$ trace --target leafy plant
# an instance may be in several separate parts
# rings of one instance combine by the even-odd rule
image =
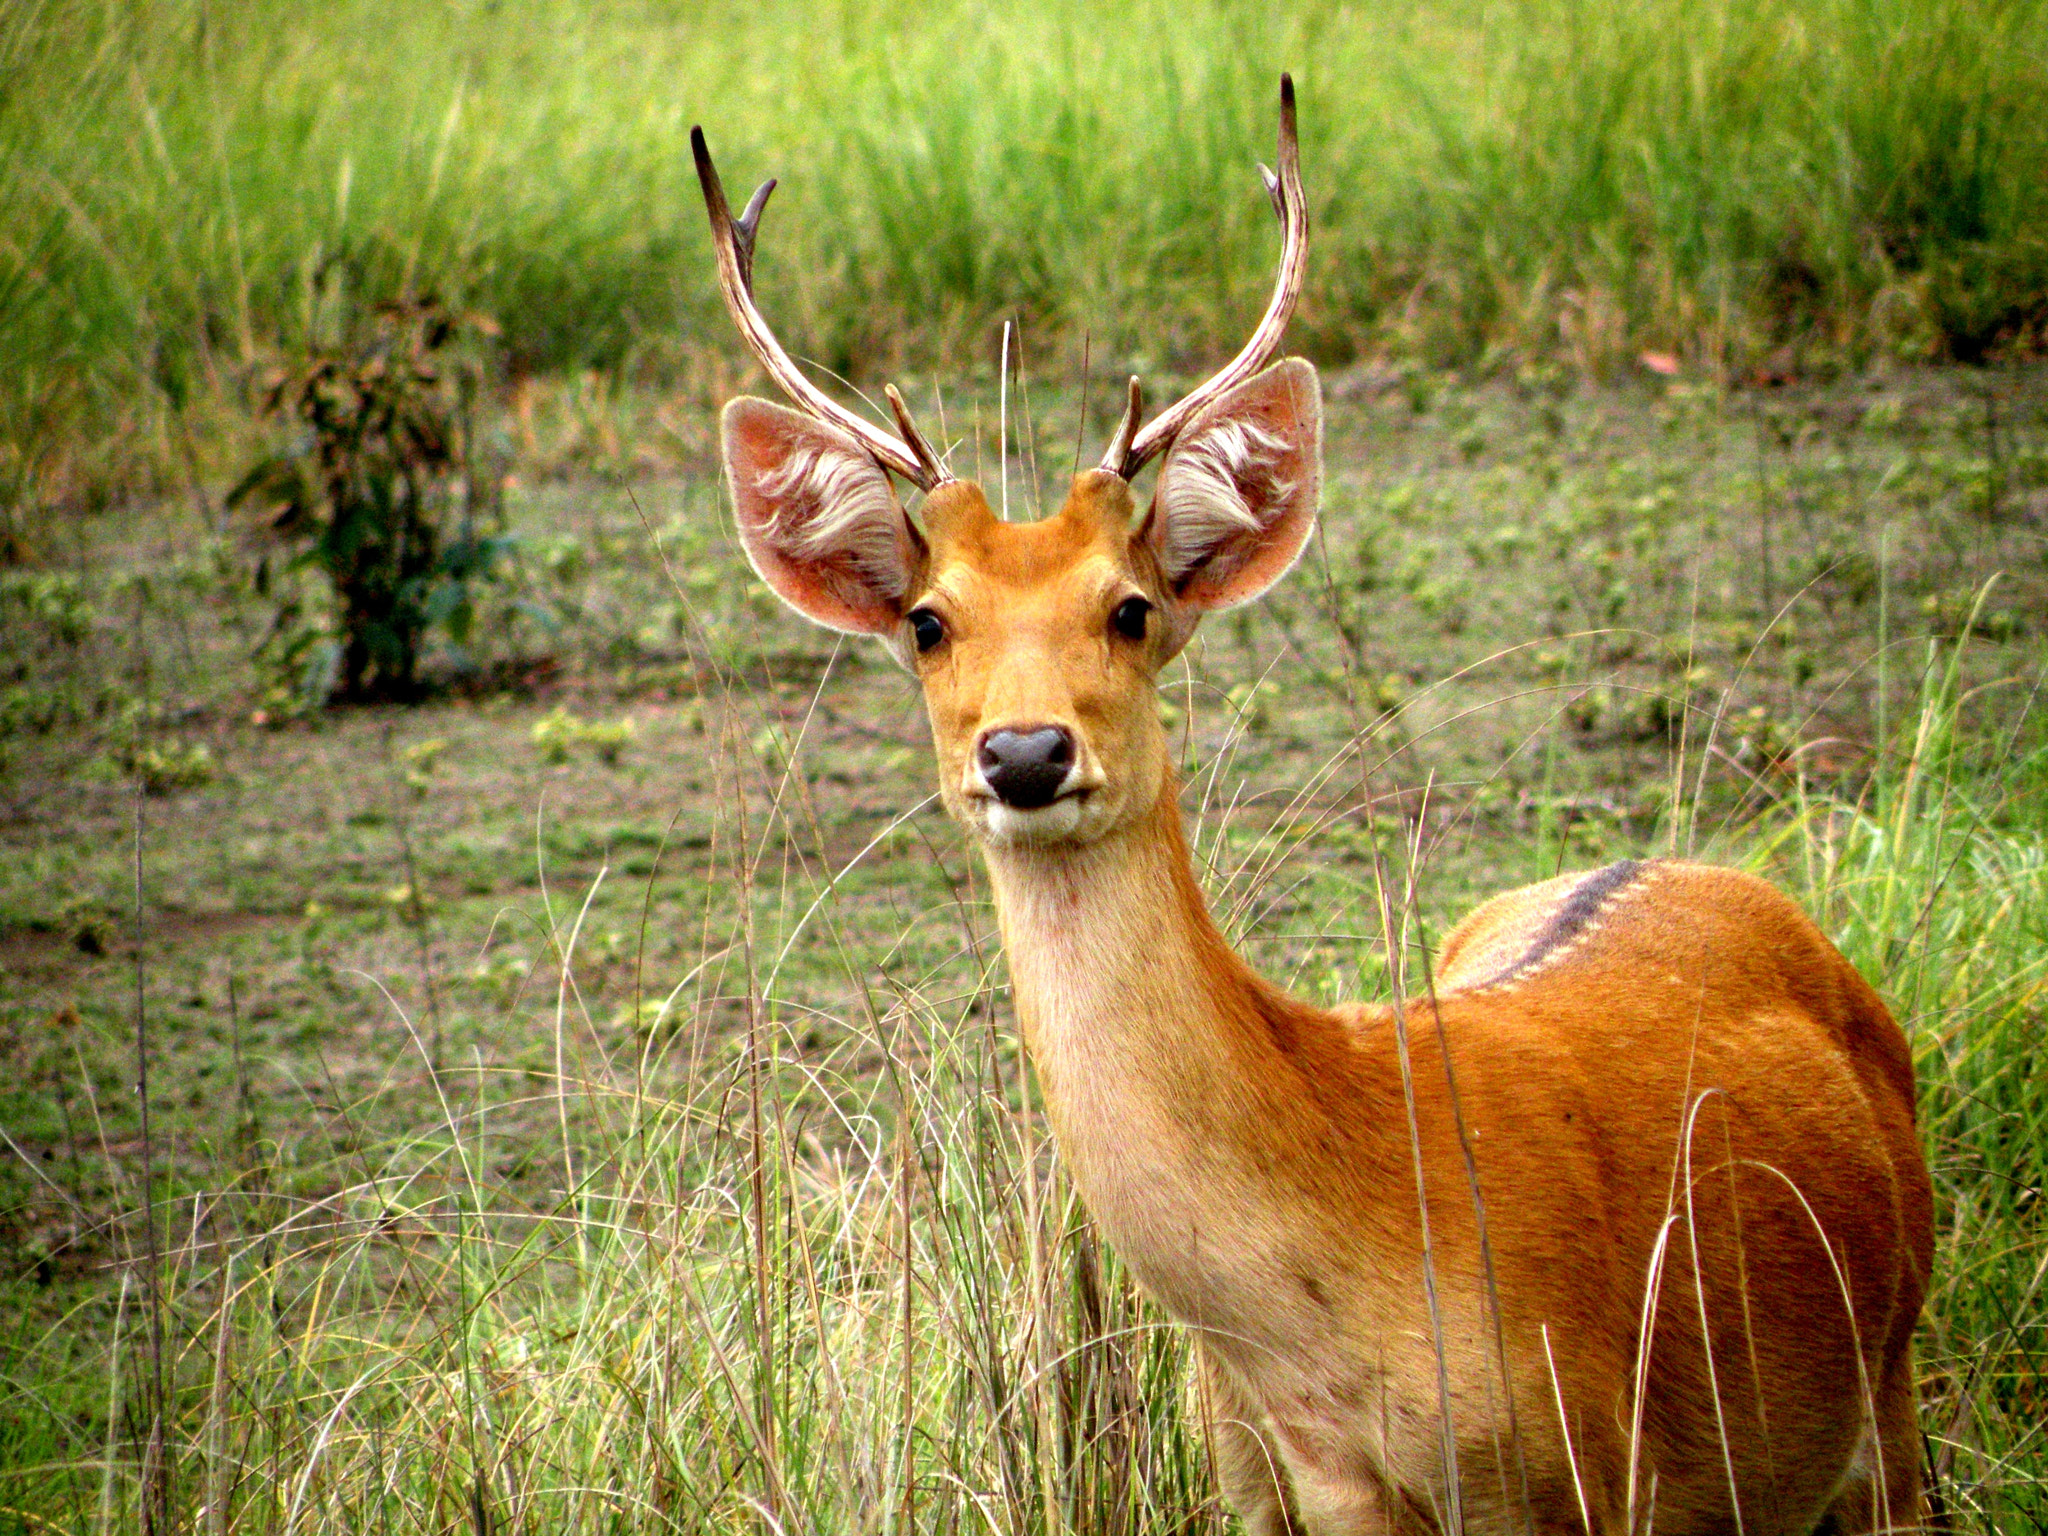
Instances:
[[[210,749],[205,744],[170,742],[162,745],[143,745],[116,753],[114,760],[117,766],[138,781],[146,794],[155,797],[165,797],[186,789],[201,787],[215,779],[217,763]]]
[[[352,701],[413,701],[421,693],[420,662],[425,639],[437,625],[460,645],[474,626],[473,586],[492,577],[510,544],[507,535],[479,532],[479,524],[502,525],[493,476],[477,473],[470,416],[483,374],[481,344],[494,328],[480,317],[453,315],[433,299],[379,305],[361,339],[332,349],[315,349],[304,366],[273,379],[265,410],[294,419],[303,430],[289,450],[260,460],[228,494],[228,504],[271,508],[270,530],[299,549],[294,562],[319,568],[334,589],[339,630],[333,684],[336,697]]]
[[[24,618],[42,626],[52,638],[74,649],[91,633],[95,616],[78,576],[62,572],[9,572],[0,582],[0,611],[17,607]]]
[[[588,747],[606,766],[617,766],[620,757],[637,732],[630,717],[614,722],[587,722],[564,708],[557,708],[533,726],[532,741],[546,763],[558,765],[569,761],[573,747]]]

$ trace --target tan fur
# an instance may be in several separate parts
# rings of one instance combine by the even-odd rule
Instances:
[[[1198,616],[1160,565],[1165,541],[1114,474],[1081,475],[1061,513],[1035,525],[997,522],[975,486],[950,483],[930,497],[901,590],[945,621],[945,643],[918,657],[947,807],[984,843],[1018,1012],[1062,1155],[1095,1220],[1152,1296],[1197,1335],[1221,1481],[1254,1536],[1453,1530],[1514,1532],[1799,1533],[1913,1529],[1923,1520],[1910,1343],[1929,1275],[1932,1212],[1906,1041],[1877,996],[1790,901],[1754,877],[1690,864],[1646,863],[1552,881],[1487,902],[1444,941],[1433,988],[1395,1006],[1325,1010],[1287,996],[1251,972],[1216,931],[1192,871],[1152,679]],[[1071,794],[1046,810],[1010,813],[975,792],[974,747],[987,731],[1065,726],[1078,742]],[[1293,550],[1237,550],[1201,578],[1203,607],[1243,600],[1276,579]],[[1116,637],[1108,615],[1134,593],[1158,610],[1143,643]],[[1252,509],[1299,546],[1303,513]],[[1296,437],[1302,480],[1315,483],[1314,442]],[[1399,1042],[1404,1028],[1413,1087],[1413,1138]]]

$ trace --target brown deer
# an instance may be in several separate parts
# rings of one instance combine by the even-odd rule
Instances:
[[[999,521],[977,485],[953,478],[890,388],[900,437],[864,421],[808,383],[775,340],[752,298],[752,247],[771,181],[734,220],[699,131],[692,134],[726,299],[754,354],[800,409],[742,397],[725,407],[722,445],[742,542],[760,577],[813,622],[879,637],[923,685],[947,810],[978,841],[991,878],[1018,1016],[1062,1156],[1093,1218],[1145,1289],[1198,1340],[1200,1391],[1225,1492],[1255,1536],[1376,1532],[1835,1533],[1915,1529],[1923,1520],[1911,1340],[1930,1274],[1932,1208],[1907,1041],[1874,991],[1785,896],[1745,873],[1676,862],[1625,862],[1493,898],[1447,936],[1430,985],[1392,1005],[1318,1008],[1256,976],[1218,933],[1193,872],[1155,679],[1207,612],[1253,600],[1289,570],[1313,527],[1321,468],[1319,379],[1302,359],[1270,363],[1303,280],[1307,234],[1290,84],[1283,79],[1278,172],[1263,171],[1284,235],[1277,291],[1250,342],[1222,372],[1146,425],[1138,381],[1101,467],[1077,475],[1059,514],[1030,524]],[[1132,481],[1163,453],[1150,509],[1139,513]],[[891,487],[892,472],[924,493],[914,520]]]

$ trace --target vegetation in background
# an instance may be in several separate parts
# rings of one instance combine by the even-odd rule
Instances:
[[[517,543],[474,642],[522,659],[502,692],[278,721],[251,646],[273,617],[234,546],[182,502],[79,522],[67,570],[0,573],[0,1130],[0,1532],[199,1531],[430,1530],[1208,1535],[1229,1530],[1176,1382],[1182,1344],[1093,1241],[1050,1153],[1011,1024],[979,871],[937,807],[915,690],[884,657],[791,620],[748,572],[708,475],[615,479],[672,430],[666,400],[541,383],[491,430],[521,445],[504,511]],[[2047,564],[2048,380],[2037,369],[1950,371],[1732,394],[1688,382],[1606,392],[1535,367],[1481,386],[1417,371],[1329,400],[1324,518],[1300,569],[1265,601],[1209,622],[1163,686],[1199,865],[1222,922],[1268,976],[1333,1003],[1385,988],[1374,866],[1414,871],[1424,934],[1506,886],[1622,856],[1690,851],[1763,869],[1797,893],[1894,1004],[1914,1040],[1940,1203],[1938,1277],[1920,1352],[1930,1456],[1960,1529],[2002,1535],[2048,1523],[2044,1311],[2048,1082],[2039,1071],[2048,924]],[[990,400],[980,459],[1022,514],[1061,486],[1077,400],[1038,393],[1036,447],[998,464]],[[149,791],[149,761],[186,764],[205,747],[209,776]],[[148,1048],[153,1123],[145,1143],[135,1088],[138,1032]]]
[[[1270,281],[1274,235],[1251,163],[1272,153],[1278,72],[1295,72],[1317,240],[1295,344],[1326,362],[1385,353],[1430,364],[1554,359],[1605,372],[1648,350],[1724,378],[1898,355],[1971,360],[2039,342],[2048,296],[2048,0],[1409,0],[1387,5],[1071,0],[1000,4],[715,0],[707,6],[447,3],[424,6],[21,1],[0,22],[0,543],[27,524],[20,503],[78,505],[217,475],[203,405],[248,398],[250,380],[316,333],[325,273],[372,302],[434,292],[498,320],[515,374],[586,369],[696,388],[731,381],[738,356],[719,307],[684,136],[702,121],[731,183],[784,179],[761,242],[761,293],[792,346],[833,374],[866,379],[993,360],[995,327],[1015,317],[1034,356],[1158,374],[1235,348]]]
[[[307,692],[316,704],[332,693],[346,701],[411,701],[419,695],[421,650],[431,629],[442,627],[457,646],[467,641],[476,620],[472,584],[489,578],[507,546],[503,536],[480,525],[495,521],[497,484],[474,451],[473,415],[482,367],[464,343],[476,340],[477,321],[451,316],[435,301],[378,307],[363,332],[338,348],[324,348],[271,385],[265,408],[294,421],[300,439],[284,452],[262,458],[226,495],[228,508],[246,505],[266,516],[268,532],[299,548],[298,560],[326,576],[336,604],[338,637],[320,643],[305,629],[312,655],[289,657],[317,682]],[[296,617],[295,604],[287,602],[280,626]]]

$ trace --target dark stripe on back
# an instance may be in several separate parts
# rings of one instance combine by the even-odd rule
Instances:
[[[1635,880],[1646,866],[1644,862],[1624,859],[1591,873],[1576,885],[1526,951],[1516,961],[1478,985],[1482,987],[1500,986],[1538,965],[1560,947],[1565,946],[1581,935],[1611,897]]]

